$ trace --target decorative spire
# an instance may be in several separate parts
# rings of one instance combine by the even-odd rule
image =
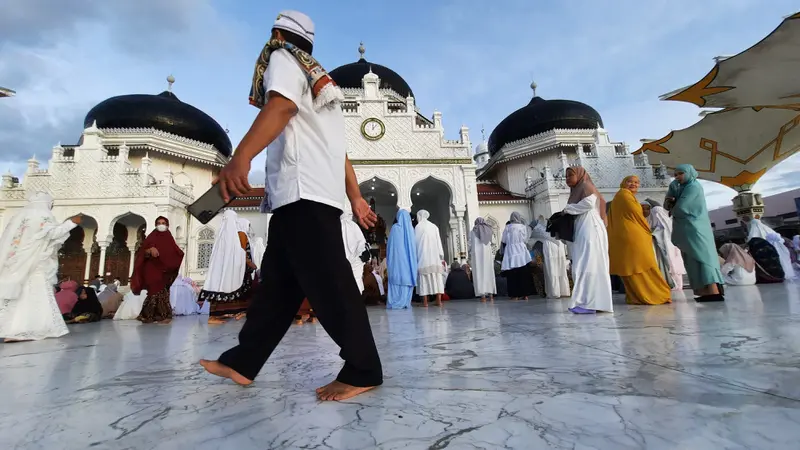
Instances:
[[[170,74],[166,79],[166,80],[168,83],[168,91],[171,92],[172,92],[172,86],[175,82],[175,80],[174,76]]]
[[[364,59],[365,52],[366,50],[363,41],[359,44],[358,51],[360,55],[360,59]]]
[[[536,90],[538,86],[534,80],[530,85],[530,89],[531,88],[533,92],[533,96],[536,97]]]
[[[486,141],[485,130],[485,129],[482,123],[481,133],[482,135],[482,141]]]

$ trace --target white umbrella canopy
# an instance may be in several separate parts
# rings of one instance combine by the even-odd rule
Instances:
[[[703,119],[690,127],[672,132],[660,139],[644,143],[634,154],[649,152],[649,161],[654,162],[659,161],[671,169],[680,164],[692,164],[699,173],[701,179],[715,181],[739,191],[749,190],[755,182],[771,168],[798,151],[800,147],[800,105],[794,106],[757,108],[730,108],[707,114]]]
[[[701,107],[718,108],[787,105],[800,104],[800,35],[800,11],[787,17],[783,21],[772,33],[750,48],[732,57],[719,61],[705,77],[696,83],[661,96],[660,100],[667,100],[689,102]]]

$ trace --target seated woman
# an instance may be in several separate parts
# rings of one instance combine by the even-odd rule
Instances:
[[[452,299],[470,299],[475,298],[474,286],[467,273],[458,262],[452,262],[451,269],[447,277],[445,285],[445,294]]]
[[[365,305],[372,306],[378,305],[382,303],[383,297],[380,285],[379,286],[378,276],[374,274],[374,270],[372,264],[365,264],[363,268],[363,274],[362,278],[364,287],[362,294],[362,300],[364,301]]]
[[[90,287],[80,287],[77,292],[78,300],[70,313],[63,316],[68,324],[93,322],[100,321],[103,315],[103,308],[98,299],[95,290]]]
[[[756,264],[756,279],[758,284],[780,283],[784,281],[784,272],[780,261],[780,257],[777,251],[772,244],[761,238],[755,237],[748,240],[747,245],[749,252]]]
[[[105,290],[97,296],[100,303],[103,309],[102,318],[112,318],[122,303],[123,299],[123,295],[118,292],[118,286],[114,283],[108,284]]]
[[[756,284],[756,273],[755,268],[756,264],[753,258],[740,247],[733,243],[726,243],[720,247],[719,252],[724,260],[721,266],[721,271],[726,285],[745,286]]]

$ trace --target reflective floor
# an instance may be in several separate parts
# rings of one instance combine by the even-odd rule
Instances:
[[[624,299],[617,295],[614,315],[575,316],[565,311],[569,300],[480,303],[476,301],[448,302],[445,307],[404,311],[369,310],[372,326],[382,357],[386,379],[383,387],[347,402],[322,404],[316,401],[313,389],[333,379],[340,366],[336,347],[318,324],[293,327],[255,384],[245,389],[205,374],[196,363],[201,357],[213,358],[234,344],[240,323],[209,328],[202,317],[183,317],[166,326],[111,321],[75,326],[65,338],[29,343],[0,344],[0,449],[256,449],[279,448],[379,449],[678,449],[797,449],[800,441],[800,285],[786,284],[761,287],[729,287],[725,304],[696,304],[677,294],[673,305],[648,307],[624,305]]]

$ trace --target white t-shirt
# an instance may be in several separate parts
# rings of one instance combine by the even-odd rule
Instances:
[[[330,205],[341,210],[345,196],[345,166],[346,144],[344,118],[339,104],[318,111],[314,110],[311,88],[305,74],[289,51],[281,49],[272,53],[264,79],[264,86],[267,93],[273,91],[294,102],[298,109],[297,114],[291,119],[281,135],[267,147],[266,164],[266,183],[267,193],[266,204],[262,206],[262,211],[266,212],[303,199]]]

